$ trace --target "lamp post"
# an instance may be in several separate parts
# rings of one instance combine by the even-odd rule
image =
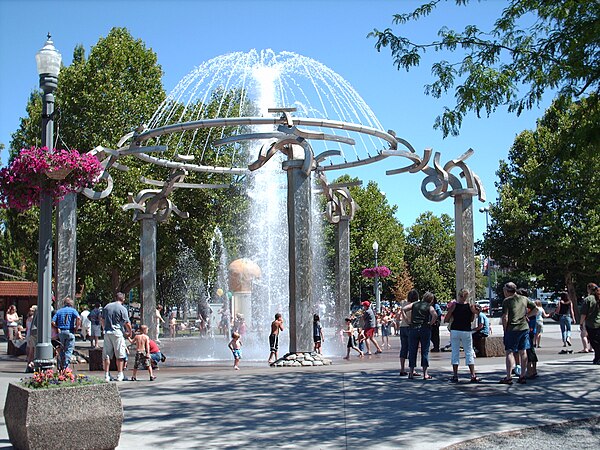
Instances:
[[[375,276],[374,280],[375,280],[374,290],[376,302],[376,309],[377,313],[381,312],[380,296],[379,287],[379,278],[378,273],[377,271]],[[378,264],[378,250],[379,246],[377,242],[378,241],[374,241],[372,247],[374,251],[375,261],[375,266],[376,270],[377,270]]]
[[[38,340],[35,350],[35,357],[34,364],[36,370],[51,368],[53,364],[53,350],[50,339],[52,334],[50,328],[52,300],[52,228],[53,200],[48,193],[42,193],[40,200],[39,246],[38,265],[38,291],[37,334]],[[43,92],[42,125],[42,144],[52,151],[54,135],[53,131],[54,111],[54,92],[57,86],[61,63],[61,56],[54,46],[49,33],[44,47],[36,55],[36,60],[40,86]]]
[[[488,251],[487,260],[487,268],[488,284],[487,288],[488,294],[488,299],[489,297],[491,303],[492,296],[491,285],[491,259]],[[485,207],[478,208],[481,213],[485,213],[486,221],[486,231],[489,231],[489,214],[490,208],[489,206],[485,206]]]

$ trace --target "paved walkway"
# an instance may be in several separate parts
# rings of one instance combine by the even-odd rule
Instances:
[[[558,355],[562,346],[555,324],[547,324],[540,351],[539,378],[524,385],[505,386],[497,383],[504,373],[504,358],[481,358],[477,360],[478,373],[484,380],[479,385],[468,384],[468,371],[461,366],[462,383],[452,386],[446,381],[451,372],[449,353],[431,354],[431,372],[435,379],[430,381],[410,380],[398,376],[398,339],[392,339],[393,349],[367,359],[346,361],[336,358],[333,366],[291,369],[243,365],[240,372],[231,371],[231,361],[161,368],[156,382],[143,381],[119,383],[125,415],[119,449],[168,449],[193,448],[216,449],[226,448],[263,449],[268,447],[301,449],[408,448],[440,448],[501,432],[546,425],[556,426],[566,421],[600,416],[600,366],[592,366],[590,354]],[[0,359],[0,396],[4,399],[8,382],[22,378],[23,360],[2,355]],[[464,445],[460,448],[495,448],[507,445],[508,439],[515,448],[541,448],[511,434]],[[588,439],[582,447],[574,439],[567,444],[572,448],[600,447],[600,435],[589,434]],[[10,448],[3,417],[0,421],[0,448]],[[578,336],[574,336],[575,352],[581,348]],[[5,344],[0,344],[0,354],[5,355]],[[448,341],[444,331],[441,342]],[[532,435],[539,430],[524,433]]]

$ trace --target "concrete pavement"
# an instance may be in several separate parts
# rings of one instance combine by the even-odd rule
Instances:
[[[468,370],[461,366],[462,382],[456,385],[447,383],[451,370],[449,353],[431,354],[431,372],[435,380],[409,380],[398,375],[398,338],[392,338],[393,349],[369,358],[346,361],[336,357],[332,366],[304,368],[271,368],[259,363],[242,362],[242,371],[232,371],[230,361],[161,367],[156,382],[143,381],[119,383],[125,415],[119,449],[196,448],[212,449],[231,448],[263,449],[268,447],[308,449],[399,448],[439,448],[495,433],[545,425],[556,425],[567,421],[600,416],[599,366],[592,366],[590,354],[558,355],[561,345],[557,325],[547,323],[540,351],[539,377],[525,385],[502,386],[497,382],[504,375],[504,358],[479,358],[476,363],[482,384],[468,384]],[[8,382],[21,379],[24,362],[4,355],[0,360],[0,394],[4,399]],[[3,417],[0,426],[0,448],[10,448]],[[582,347],[575,332],[574,345],[575,352]],[[442,343],[448,341],[445,328],[442,332]],[[147,374],[141,372],[137,378],[147,379]]]

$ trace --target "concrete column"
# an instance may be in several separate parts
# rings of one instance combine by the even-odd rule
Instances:
[[[157,338],[156,333],[156,250],[157,225],[156,221],[153,217],[141,219],[141,233],[140,248],[141,270],[141,292],[142,310],[141,319],[143,324],[147,325],[149,329],[148,333],[151,339],[155,340]]]
[[[470,291],[469,301],[473,302],[475,298],[475,291],[476,287],[475,276],[474,245],[473,218],[472,196],[457,196],[454,198],[455,212],[455,246],[456,268],[456,295],[460,289],[465,288]]]
[[[56,287],[56,297],[58,305],[62,306],[64,298],[67,296],[75,300],[76,288],[76,270],[77,248],[77,193],[69,193],[58,204],[57,211],[56,226],[57,230],[56,269],[55,273]]]
[[[342,217],[335,226],[335,234],[336,256],[335,263],[336,285],[336,293],[335,312],[336,326],[343,326],[344,322],[344,318],[348,316],[350,311],[350,231],[349,227],[350,217]]]
[[[283,169],[287,171],[288,184],[287,201],[289,240],[289,318],[290,352],[307,351],[312,350],[312,309],[313,305],[311,293],[312,277],[312,254],[310,246],[311,228],[311,183],[310,175],[306,175],[302,170],[303,160],[288,160],[283,163]]]

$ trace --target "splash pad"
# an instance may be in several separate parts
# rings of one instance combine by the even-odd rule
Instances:
[[[146,162],[169,169],[172,176],[165,182],[153,181],[164,189],[158,193],[166,199],[173,189],[215,187],[198,183],[183,183],[183,176],[199,181],[204,173],[228,174],[233,178],[248,177],[250,181],[249,196],[253,202],[252,216],[255,220],[249,226],[250,255],[244,255],[256,261],[265,275],[261,280],[261,304],[252,308],[251,327],[258,334],[261,347],[265,349],[269,323],[275,312],[282,312],[286,318],[289,352],[312,349],[312,314],[326,307],[329,314],[338,320],[349,311],[349,260],[338,266],[335,301],[321,298],[326,286],[320,279],[323,271],[320,265],[316,204],[311,179],[317,178],[327,199],[327,217],[334,225],[347,225],[355,209],[347,188],[329,186],[325,175],[328,170],[340,170],[372,163],[390,156],[401,156],[409,159],[410,165],[387,174],[422,171],[428,175],[422,186],[423,194],[436,201],[449,197],[467,198],[484,193],[479,180],[463,162],[472,151],[442,166],[437,152],[430,167],[431,149],[420,157],[409,143],[391,131],[385,131],[363,99],[343,78],[319,62],[291,52],[254,51],[246,53],[233,53],[215,58],[196,68],[181,81],[157,110],[149,122],[121,139],[117,150],[101,149],[110,157],[105,167],[118,166],[117,159],[123,155],[133,155]],[[151,313],[156,303],[155,293],[149,281],[142,290],[145,323],[153,320]],[[151,212],[167,216],[177,208],[168,204]],[[457,166],[467,185],[464,189],[460,179],[449,172]],[[339,245],[338,253],[343,255],[345,245]],[[107,170],[104,176],[111,181]]]

